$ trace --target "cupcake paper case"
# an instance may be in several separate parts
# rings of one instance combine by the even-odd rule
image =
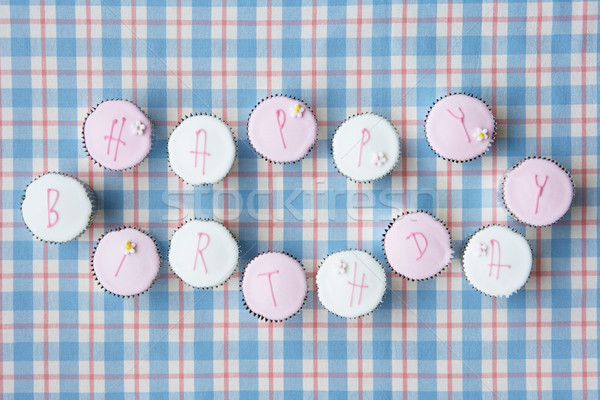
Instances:
[[[308,289],[307,277],[301,263],[289,254],[276,252],[267,252],[258,255],[248,263],[244,271],[240,284],[244,304],[250,313],[266,321],[273,322],[279,322],[290,318],[300,311],[306,300]]]
[[[239,245],[231,232],[222,224],[216,221],[208,219],[195,219],[183,223],[174,233],[170,242],[168,258],[171,269],[183,282],[195,288],[214,288],[223,284],[233,273],[238,266],[239,254]]]
[[[300,160],[306,156],[317,141],[317,123],[314,114],[305,103],[295,98],[281,95],[274,95],[259,102],[252,111],[249,118],[247,132],[250,143],[256,152],[263,158],[274,163],[292,163]]]
[[[132,168],[140,164],[147,156],[150,151],[152,143],[152,127],[151,122],[147,115],[131,101],[116,99],[103,101],[89,111],[83,125],[82,134],[84,149],[94,162],[107,169],[114,170],[124,170]]]
[[[472,95],[464,93],[453,93],[438,99],[429,110],[425,122],[426,139],[431,149],[440,157],[446,160],[460,163],[474,160],[487,152],[495,138],[496,126],[495,119],[490,109],[484,101]]]
[[[331,143],[331,153],[335,166],[341,174],[353,181],[367,183],[377,180],[388,174],[394,169],[400,158],[401,152],[399,135],[392,124],[382,116],[372,113],[364,113],[349,117],[337,128]]]
[[[320,303],[330,312],[338,316],[350,319],[368,315],[372,312],[382,303],[387,287],[387,279],[383,267],[370,253],[360,250],[347,250],[331,254],[323,260],[316,275],[317,292]]]
[[[402,277],[412,280],[423,280],[433,278],[438,275],[450,264],[453,254],[450,231],[443,222],[429,213],[422,211],[406,212],[394,219],[384,234],[383,241],[384,252],[393,271]]]
[[[183,118],[171,134],[168,141],[168,156],[170,168],[184,181],[193,185],[204,185],[217,183],[225,178],[233,166],[237,152],[236,142],[232,132],[228,125],[218,117],[208,114],[193,114]]]
[[[512,167],[504,176],[502,180],[502,197],[505,207],[512,217],[521,222],[534,227],[548,226],[554,224],[564,216],[570,208],[574,197],[574,184],[569,172],[557,162],[551,159],[543,157],[529,157]]]
[[[85,232],[91,224],[96,214],[97,203],[95,194],[89,186],[73,176],[63,173],[50,172],[39,176],[30,182],[25,191],[21,205],[21,213],[26,226],[36,238],[51,243],[64,243],[75,239]]]
[[[463,251],[463,270],[466,278],[476,290],[493,297],[508,297],[517,291],[525,285],[531,273],[533,258],[531,248],[525,238],[516,231],[506,226],[498,225],[488,225],[473,234],[467,241]]]
[[[94,249],[91,260],[92,272],[99,285],[106,291],[114,295],[121,297],[135,296],[145,292],[150,288],[158,276],[161,259],[158,244],[151,236],[137,227],[124,226],[109,231],[102,235]]]

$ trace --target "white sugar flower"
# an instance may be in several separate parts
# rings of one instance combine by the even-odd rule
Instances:
[[[387,162],[387,158],[385,154],[382,152],[378,152],[380,153],[373,153],[372,157],[372,161],[375,166],[381,166]]]
[[[126,255],[135,253],[135,250],[136,244],[132,242],[128,241],[123,245],[123,250]]]
[[[304,106],[303,108],[300,104],[297,104],[291,107],[291,109],[292,115],[298,118],[301,118],[303,114],[304,110]]]
[[[146,126],[140,121],[136,121],[135,125],[133,127],[133,133],[139,135],[143,135],[145,132]]]
[[[488,245],[485,243],[481,242],[479,245],[479,256],[486,256],[488,253]]]
[[[488,138],[488,131],[487,129],[477,128],[476,133],[474,136],[475,137],[477,141],[482,141]]]
[[[347,268],[347,264],[342,260],[340,260],[337,266],[337,272],[338,274],[342,274],[346,273]]]

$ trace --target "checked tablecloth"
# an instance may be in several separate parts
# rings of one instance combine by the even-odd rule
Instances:
[[[408,3],[324,1],[213,2],[125,3],[109,0],[30,3],[0,1],[1,266],[0,273],[0,391],[3,399],[224,398],[511,398],[597,399],[599,375],[598,172],[598,2],[586,1]],[[427,209],[445,221],[452,233],[456,259],[439,278],[416,283],[388,274],[388,291],[381,307],[369,317],[347,321],[331,315],[317,302],[314,279],[319,260],[332,252],[348,248],[365,248],[385,263],[380,239],[391,218],[407,209]],[[99,197],[100,211],[91,229],[78,240],[57,247],[34,240],[23,224],[19,209],[20,197],[31,178],[47,170],[72,173],[90,185]],[[535,257],[533,273],[524,289],[508,299],[493,299],[479,294],[465,281],[458,256],[468,235],[487,223],[508,223],[529,238]],[[572,210],[555,226],[537,229],[525,227],[510,218],[499,203],[499,179],[510,166],[529,155],[551,156],[571,171],[577,190]],[[132,172],[108,172],[89,161],[81,147],[80,129],[89,107],[107,98],[130,98],[146,111],[155,124],[154,145],[148,159]],[[236,234],[241,246],[240,268],[224,287],[208,291],[192,290],[171,273],[165,260],[170,236],[182,220],[196,216],[220,219]],[[193,112],[215,113],[230,125],[238,138],[238,158],[229,176],[218,185],[195,188],[182,183],[168,168],[165,139],[182,117]],[[104,293],[90,277],[89,257],[95,241],[106,229],[131,223],[149,231],[160,243],[163,259],[159,279],[148,293],[124,300]],[[498,121],[498,137],[489,154],[461,166],[437,158],[424,140],[423,121],[430,105],[440,96],[456,90],[475,94],[490,104]],[[302,163],[274,166],[257,157],[245,136],[249,111],[262,97],[278,93],[299,97],[314,109],[319,123],[319,142]],[[269,324],[258,321],[243,308],[239,288],[240,272],[251,257],[269,249],[289,252],[301,260],[308,274],[310,292],[303,312],[285,323]],[[349,114],[373,111],[391,120],[401,135],[403,158],[392,174],[372,184],[353,184],[336,171],[328,151],[334,130]]]

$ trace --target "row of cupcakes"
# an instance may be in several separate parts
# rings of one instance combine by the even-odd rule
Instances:
[[[213,220],[203,219],[194,219],[185,222],[174,232],[169,244],[168,263],[172,271],[186,284],[194,288],[211,289],[224,284],[238,267],[239,253],[238,241],[225,225]],[[160,265],[160,252],[156,241],[147,233],[136,227],[124,226],[110,231],[102,235],[94,249],[91,259],[92,272],[100,287],[107,292],[120,297],[136,296],[148,291],[157,278]],[[381,264],[369,253],[357,249],[333,253],[321,262],[317,276],[318,296],[322,304],[331,312],[342,317],[354,318],[371,313],[382,301],[387,285],[386,274]],[[261,319],[271,321],[283,321],[295,315],[304,305],[308,294],[308,285],[306,273],[300,261],[288,253],[266,252],[255,256],[244,268],[240,286],[244,304],[249,311]]]
[[[152,124],[147,115],[134,104],[126,100],[106,100],[90,110],[84,122],[82,132],[84,149],[94,162],[107,169],[124,170],[136,167],[146,158],[152,146]],[[193,185],[213,184],[222,180],[229,172],[235,160],[237,148],[232,131],[220,118],[207,114],[193,114],[183,118],[170,134],[167,149],[170,168],[184,181]],[[489,107],[479,98],[463,93],[456,93],[441,98],[430,108],[425,123],[426,139],[436,154],[444,159],[456,162],[466,162],[479,157],[487,151],[494,139],[496,123]],[[395,127],[385,118],[371,112],[350,116],[336,130],[331,142],[331,153],[335,166],[341,174],[356,182],[372,182],[390,173],[401,158],[401,142]],[[249,142],[259,156],[272,163],[291,163],[303,159],[317,141],[317,122],[314,114],[304,102],[291,97],[276,95],[260,101],[249,115],[247,130]]]
[[[135,167],[146,158],[152,146],[152,124],[147,115],[134,104],[126,100],[106,100],[90,110],[84,122],[82,132],[84,149],[94,162],[107,169],[124,170]],[[205,114],[195,114],[184,117],[170,134],[167,147],[169,166],[182,180],[193,185],[214,184],[225,178],[233,166],[237,152],[234,135],[226,123],[216,116]],[[438,99],[429,109],[425,122],[425,137],[432,150],[442,159],[463,163],[476,159],[487,152],[495,138],[496,122],[490,109],[481,99],[465,93],[455,93]],[[331,141],[331,153],[335,167],[343,175],[356,182],[372,182],[388,174],[395,168],[401,157],[401,141],[393,123],[373,112],[350,116],[336,130]],[[317,137],[317,123],[314,114],[304,102],[290,97],[276,95],[260,101],[249,115],[247,132],[250,144],[261,157],[273,163],[288,163],[302,160],[315,144]],[[551,168],[540,162],[531,162],[544,170]],[[536,188],[543,185],[536,181]]]
[[[531,249],[526,239],[516,231],[505,226],[491,225],[480,229],[467,240],[462,258],[465,277],[475,289],[490,296],[508,297],[525,285],[531,271],[533,259]],[[194,288],[209,289],[222,285],[237,270],[240,251],[238,242],[232,233],[222,224],[213,220],[194,219],[183,223],[173,234],[169,244],[168,263],[174,273],[185,283]],[[387,289],[386,273],[380,262],[368,252],[354,249],[333,253],[321,261],[316,275],[317,295],[322,305],[333,314],[347,318],[356,318],[373,312],[382,301]],[[147,291],[157,278],[160,265],[160,252],[156,241],[148,234],[137,228],[129,226],[115,229],[103,234],[94,249],[91,260],[93,275],[104,290],[120,297],[136,296]],[[453,254],[450,232],[443,222],[429,213],[418,211],[404,213],[393,221],[383,235],[383,250],[392,271],[403,278],[419,281],[436,277],[450,264]],[[259,318],[270,321],[283,321],[297,313],[304,305],[308,292],[307,277],[302,264],[289,253],[267,252],[258,255],[246,265],[240,284],[243,301],[248,310]]]
[[[21,213],[26,226],[36,238],[52,243],[63,243],[76,239],[90,226],[96,214],[97,208],[96,194],[88,185],[77,178],[65,173],[51,172],[39,176],[29,183],[22,198]],[[502,200],[505,208],[513,218],[532,227],[550,226],[560,220],[569,210],[575,194],[573,181],[569,172],[557,162],[548,158],[538,157],[529,157],[516,164],[503,175],[501,185]]]

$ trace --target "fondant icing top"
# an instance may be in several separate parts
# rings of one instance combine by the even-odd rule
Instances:
[[[111,293],[123,296],[135,295],[143,292],[149,288],[156,277],[160,266],[160,258],[154,240],[146,234],[136,229],[130,228],[126,228],[109,232],[101,238],[94,252],[92,262],[95,275],[102,286]]]
[[[256,151],[265,158],[271,161],[284,163],[297,161],[304,157],[315,143],[317,136],[317,125],[315,117],[310,110],[303,102],[284,96],[273,96],[259,103],[251,114],[248,124],[248,135],[250,142]]]
[[[426,121],[426,137],[434,151],[446,159],[454,161],[468,161],[477,157],[486,152],[493,140],[495,121],[491,112],[484,102],[474,97],[463,94],[452,94],[441,99],[432,106]]]
[[[293,258],[283,253],[269,252],[260,255],[253,259],[245,268],[242,281],[242,290],[245,302],[251,311],[269,320],[276,321],[283,320],[295,314],[303,305],[308,289],[306,275],[300,263]]]
[[[316,278],[319,298],[324,307],[337,315],[348,318],[355,318],[372,312],[381,302],[387,286],[387,278],[381,264],[365,251],[349,250],[335,253],[327,257],[322,263],[318,270]]]
[[[194,185],[216,183],[223,179],[229,172],[234,162],[236,153],[235,143],[231,132],[227,125],[220,119],[211,115],[193,115],[183,120],[175,129],[169,138],[168,145],[169,162],[173,171],[185,181]]]
[[[424,212],[411,212],[403,215],[396,219],[384,236],[384,250],[392,268],[400,274],[410,279],[420,280],[432,277],[439,273],[442,269],[450,263],[452,255],[451,240],[448,230],[439,220]]]
[[[51,242],[65,242],[73,239],[83,232],[89,224],[93,211],[93,206],[86,189],[81,182],[72,177],[57,173],[48,173],[34,180],[27,188],[21,208],[24,221],[33,234],[43,240]]]
[[[573,199],[573,184],[568,173],[553,161],[541,158],[532,158],[519,163],[506,174],[503,186],[505,204],[510,212],[518,219],[527,224],[535,226],[541,226],[553,224],[566,214],[570,207]]]
[[[358,182],[366,182],[378,179],[392,171],[400,156],[400,142],[398,134],[391,123],[387,119],[375,114],[367,113],[354,116],[345,121],[337,130],[332,139],[332,153],[336,165],[342,174]]]
[[[169,263],[174,272],[185,282],[192,286],[206,288],[220,285],[231,276],[238,264],[239,250],[237,242],[231,233],[224,225],[212,220],[193,220],[186,223],[175,232],[170,242],[169,255]]]
[[[494,225],[484,228],[477,232],[469,239],[463,255],[463,267],[465,276],[475,288],[491,296],[502,296],[507,297],[522,287],[526,282],[530,274],[532,266],[532,253],[527,240],[520,234],[505,226]]]
[[[108,100],[99,104],[85,120],[83,132],[85,147],[90,156],[103,167],[115,170],[121,170],[133,167],[140,163],[149,153],[151,146],[152,127],[149,119],[137,106],[127,100]]]

